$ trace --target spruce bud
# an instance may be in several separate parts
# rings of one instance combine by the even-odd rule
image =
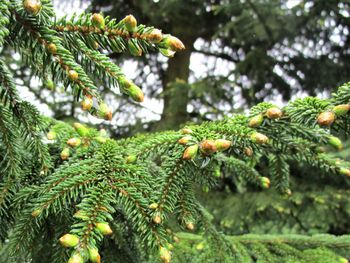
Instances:
[[[88,251],[89,254],[89,258],[91,262],[95,263],[99,263],[101,262],[101,258],[97,248],[90,248]]]
[[[126,158],[126,163],[128,164],[133,163],[137,160],[137,156],[135,155],[128,155]]]
[[[273,108],[269,108],[266,112],[266,116],[270,119],[277,119],[281,117],[282,117],[283,113],[282,112],[279,108],[275,107],[271,107]]]
[[[81,106],[84,111],[88,111],[92,108],[93,104],[93,100],[91,96],[84,96],[84,97],[81,103]]]
[[[75,235],[70,234],[66,234],[62,236],[59,240],[60,244],[65,247],[76,247],[74,246],[78,245],[79,241],[79,237]]]
[[[152,219],[155,224],[161,224],[162,220],[161,216],[158,214],[157,214],[153,216]]]
[[[73,126],[77,132],[81,137],[85,137],[88,133],[88,128],[86,127],[82,124],[76,122],[76,123],[73,124]]]
[[[257,115],[251,118],[248,124],[248,126],[254,128],[259,127],[262,123],[264,119],[263,115],[262,114],[258,114],[260,115]]]
[[[91,16],[91,21],[93,25],[94,26],[99,28],[102,29],[105,27],[105,21],[104,17],[100,14],[99,14],[96,13]]]
[[[177,38],[173,36],[169,35],[165,37],[164,37],[161,43],[163,44],[163,46],[173,51],[179,51],[185,49],[185,47],[183,43]]]
[[[72,216],[79,219],[85,220],[89,219],[89,217],[85,215],[85,213],[81,210],[79,210]]]
[[[143,102],[144,100],[144,94],[141,89],[137,86],[133,84],[133,85],[130,86],[128,90],[126,90],[127,93],[134,101],[139,102]]]
[[[62,160],[66,160],[68,159],[70,155],[70,152],[69,148],[64,148],[61,153],[60,156]]]
[[[178,143],[182,145],[186,145],[190,140],[191,142],[192,137],[190,136],[185,136],[181,138],[178,140]]]
[[[199,148],[197,144],[190,146],[185,149],[184,153],[182,158],[184,159],[182,160],[190,160],[195,158],[197,154],[198,150],[198,148]]]
[[[103,222],[99,223],[96,223],[95,225],[98,231],[102,233],[104,235],[111,235],[113,232],[108,223],[104,223]]]
[[[134,40],[130,38],[128,41],[128,46],[130,54],[134,56],[141,56],[142,54],[142,50],[137,43],[133,41]]]
[[[205,140],[200,143],[200,151],[205,155],[210,155],[218,151],[217,150],[216,144],[214,140]]]
[[[349,111],[350,109],[350,105],[348,104],[343,104],[335,106],[332,110],[335,114],[338,117],[346,115]]]
[[[77,72],[74,70],[69,70],[68,75],[69,80],[74,81],[78,80],[79,76]]]
[[[350,177],[350,170],[345,168],[340,168],[339,172],[341,173],[339,174],[345,175]]]
[[[330,136],[328,141],[329,145],[330,145],[339,150],[341,150],[343,147],[342,143],[340,139],[334,136]]]
[[[79,253],[75,253],[69,258],[68,263],[84,263],[84,259]]]
[[[253,155],[253,150],[249,147],[245,147],[244,150],[244,154],[249,157]]]
[[[160,247],[159,252],[160,257],[163,262],[166,263],[170,263],[171,261],[171,253],[168,249],[164,247]]]
[[[180,131],[184,134],[191,134],[193,131],[191,129],[187,128],[184,128]]]
[[[252,134],[250,138],[252,142],[259,144],[266,144],[268,141],[268,137],[266,135],[256,132]]]
[[[55,44],[53,43],[51,43],[46,46],[46,47],[49,53],[53,54],[54,56],[57,52],[57,48]]]
[[[137,22],[136,18],[132,15],[128,15],[123,19],[124,23],[125,27],[126,27],[127,31],[132,32],[134,32],[135,31],[137,26]]]
[[[32,15],[36,15],[41,11],[42,7],[41,1],[39,0],[24,0],[23,2],[23,6],[26,11]]]
[[[112,120],[112,112],[110,108],[109,108],[107,104],[103,103],[102,102],[99,106],[97,114],[98,114],[98,117],[106,120]]]
[[[330,111],[325,111],[327,112],[323,112],[318,115],[317,120],[318,124],[322,126],[331,126],[335,120],[336,117],[334,113]]]
[[[190,221],[185,223],[186,224],[186,228],[191,231],[194,230],[194,226],[195,227],[193,222]]]
[[[31,214],[32,217],[38,217],[42,212],[42,210],[41,209],[38,209],[34,210]]]
[[[263,188],[268,189],[270,186],[270,182],[269,178],[265,177],[260,177],[260,183]]]
[[[107,140],[107,138],[99,136],[95,137],[94,136],[94,140],[102,144],[104,144]]]
[[[55,89],[55,83],[51,80],[50,79],[46,81],[45,84],[46,88],[49,90],[54,91]]]
[[[149,205],[149,208],[153,210],[156,210],[158,208],[158,204],[157,203],[153,203]]]
[[[224,151],[231,147],[232,144],[231,141],[223,139],[218,139],[214,141],[216,142],[215,143],[217,150],[218,151]]]
[[[55,140],[57,135],[56,132],[51,131],[47,133],[47,139],[50,140]]]
[[[67,140],[67,145],[68,145],[72,147],[76,147],[80,145],[81,144],[81,140],[78,138],[71,138]]]
[[[342,257],[340,257],[338,263],[349,263],[349,262],[346,258]]]
[[[157,29],[153,29],[150,34],[147,35],[147,39],[152,43],[155,44],[159,43],[162,39],[163,38],[161,30]]]

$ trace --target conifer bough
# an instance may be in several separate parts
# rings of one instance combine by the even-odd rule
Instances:
[[[263,239],[253,239],[256,249],[250,250],[249,237],[232,244],[229,239],[216,231],[207,212],[196,199],[194,186],[206,190],[228,172],[262,190],[272,186],[282,193],[292,194],[289,188],[289,162],[308,165],[327,171],[327,175],[349,177],[350,163],[336,159],[319,148],[328,145],[342,149],[341,140],[330,133],[332,127],[348,136],[350,82],[345,84],[329,99],[308,98],[291,101],[281,109],[270,103],[261,103],[252,108],[249,115],[237,114],[222,120],[187,126],[179,131],[169,131],[117,140],[109,139],[105,131],[98,131],[79,123],[71,125],[41,116],[33,106],[19,98],[10,70],[0,58],[0,127],[2,132],[0,139],[2,147],[0,169],[0,237],[9,241],[4,253],[11,253],[11,262],[28,262],[40,257],[43,251],[48,251],[46,261],[54,263],[61,262],[80,263],[114,259],[120,255],[133,254],[136,262],[154,262],[154,256],[167,263],[177,257],[171,250],[181,241],[168,227],[169,217],[174,216],[182,227],[190,231],[202,231],[211,245],[199,244],[198,249],[216,257],[217,262],[247,262],[259,259],[271,250],[285,254],[309,247],[299,237],[294,245],[281,245],[280,240],[270,240],[267,248]],[[83,14],[57,20],[49,0],[25,0],[21,1],[1,1],[0,6],[3,16],[0,21],[0,43],[15,48],[43,82],[52,77],[53,87],[59,83],[69,86],[85,111],[107,120],[112,120],[112,110],[102,99],[95,84],[89,77],[92,69],[99,72],[98,77],[111,83],[135,101],[141,102],[145,99],[142,90],[124,75],[119,67],[110,61],[102,50],[139,55],[152,51],[158,51],[170,57],[185,47],[180,40],[155,28],[138,24],[135,17],[129,15],[120,21],[98,14]],[[326,239],[337,254],[336,245],[340,242],[344,248],[350,248],[350,242],[339,237]],[[254,167],[265,158],[268,163],[268,176],[259,173]],[[47,140],[43,139],[47,131]]]

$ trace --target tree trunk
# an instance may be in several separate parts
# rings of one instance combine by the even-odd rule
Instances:
[[[163,82],[164,106],[161,118],[161,120],[154,125],[153,130],[179,129],[180,125],[187,121],[189,118],[187,111],[187,105],[189,101],[188,89],[189,85],[187,84],[190,70],[189,68],[191,55],[193,44],[193,40],[185,37],[181,37],[181,32],[176,33],[184,43],[187,48],[183,51],[177,52],[174,57],[169,59],[168,63],[168,67],[164,75]]]

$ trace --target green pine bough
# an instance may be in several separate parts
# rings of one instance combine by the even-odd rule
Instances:
[[[342,149],[342,141],[331,133],[336,132],[349,135],[350,83],[344,84],[330,99],[306,98],[290,102],[281,109],[270,103],[262,103],[252,108],[249,115],[238,114],[224,119],[185,127],[179,131],[168,131],[116,140],[108,138],[106,131],[93,129],[79,123],[71,125],[41,116],[33,106],[19,97],[11,71],[4,61],[0,58],[0,173],[0,254],[8,262],[39,262],[44,258],[49,262],[81,263],[86,262],[183,262],[189,260],[193,262],[279,262],[322,262],[347,262],[350,241],[348,236],[336,237],[328,235],[307,237],[303,236],[266,236],[252,235],[232,237],[223,235],[214,228],[210,214],[201,206],[194,193],[198,186],[206,189],[216,184],[224,168],[264,190],[272,186],[288,197],[292,192],[289,185],[289,162],[310,165],[331,176],[350,176],[350,163],[335,158],[327,153],[329,148]],[[0,1],[0,44],[13,49],[20,54],[33,73],[52,85],[62,82],[81,101],[82,109],[97,117],[112,120],[112,110],[101,98],[95,83],[97,77],[116,87],[135,101],[142,102],[144,98],[141,89],[125,77],[120,68],[111,62],[102,50],[126,53],[136,57],[156,50],[169,57],[185,48],[180,40],[155,28],[139,25],[131,14],[120,21],[98,14],[84,14],[56,20],[50,0],[5,1]],[[261,176],[255,168],[262,159],[268,160],[269,177]],[[178,233],[171,229],[175,225],[170,223],[174,218],[183,231],[197,232],[202,235]]]

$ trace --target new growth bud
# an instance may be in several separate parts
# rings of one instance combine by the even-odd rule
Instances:
[[[78,138],[71,138],[67,140],[67,145],[68,145],[72,147],[76,147],[80,145],[81,144],[81,140]]]
[[[219,139],[215,140],[215,145],[217,149],[217,151],[224,151],[231,147],[232,144],[231,141],[223,139]]]
[[[55,44],[53,43],[51,43],[46,46],[46,47],[49,53],[53,54],[54,56],[57,52],[57,48]]]
[[[89,254],[89,258],[91,262],[95,263],[99,263],[101,262],[101,258],[97,248],[91,248],[88,250]]]
[[[253,150],[249,147],[245,147],[244,150],[244,154],[249,157],[253,155]]]
[[[339,174],[345,175],[350,177],[350,170],[345,168],[340,168],[339,172],[341,173]]]
[[[343,147],[342,143],[340,139],[334,136],[330,136],[328,141],[329,145],[330,145],[335,148],[339,150],[341,150]]]
[[[84,111],[87,111],[91,109],[93,105],[93,100],[91,96],[84,96],[84,97],[81,103],[81,106]]]
[[[102,102],[99,106],[97,114],[99,118],[105,119],[106,120],[110,120],[108,121],[112,120],[112,111],[108,106],[107,104],[103,103]]]
[[[160,53],[166,57],[171,57],[169,58],[173,57],[176,52],[172,50],[163,48],[159,48]]]
[[[62,160],[66,160],[68,159],[70,155],[70,152],[69,148],[64,148],[61,153],[60,156]]]
[[[275,107],[271,107],[273,108],[269,108],[266,112],[266,116],[270,119],[277,119],[281,117],[282,117],[283,113],[282,112],[279,108]]]
[[[111,235],[113,232],[108,223],[96,223],[95,225],[98,231],[104,235]]]
[[[254,128],[259,127],[262,123],[264,119],[263,115],[262,114],[258,114],[260,115],[257,115],[251,118],[248,124],[248,126]]]
[[[26,11],[32,15],[36,15],[41,11],[42,7],[41,1],[39,0],[24,0],[23,2],[23,6]]]
[[[126,90],[127,93],[134,101],[139,102],[143,102],[144,100],[144,94],[141,89],[137,86],[133,84],[134,85],[132,85],[127,89],[129,90]]]
[[[147,36],[147,39],[152,43],[156,44],[160,42],[161,42],[161,41],[163,37],[161,30],[157,29],[153,29]]]
[[[62,236],[59,240],[60,244],[65,247],[76,247],[74,246],[78,245],[79,241],[79,237],[75,235],[70,234],[66,234]]]
[[[94,27],[95,26],[99,28],[102,29],[105,27],[105,21],[104,17],[100,14],[99,14],[96,13],[91,16],[91,21]]]
[[[79,77],[78,73],[74,70],[69,70],[68,75],[69,80],[74,81],[78,80],[79,78]]]
[[[127,31],[132,32],[134,32],[136,30],[137,26],[137,22],[136,18],[132,15],[129,15],[127,16],[123,19],[125,27],[126,27]]]
[[[266,135],[259,133],[255,132],[257,133],[253,133],[250,138],[252,142],[259,144],[266,144],[268,141],[268,137]]]
[[[182,160],[190,160],[195,158],[197,154],[199,146],[196,144],[191,146],[190,146],[185,149],[184,153],[182,158],[184,159]]]
[[[42,210],[41,209],[37,209],[35,210],[31,213],[32,217],[38,217],[42,212]]]
[[[194,226],[195,227],[193,222],[190,221],[185,223],[186,224],[186,228],[191,231],[194,230]]]
[[[126,158],[126,162],[127,164],[132,163],[133,163],[137,160],[137,156],[135,155],[128,155]]]
[[[193,131],[191,129],[187,128],[184,128],[180,131],[184,134],[191,134]]]
[[[155,214],[157,215],[154,215],[152,219],[155,224],[161,224],[162,220],[161,216],[159,214]]]
[[[265,177],[260,177],[260,183],[263,188],[266,189],[270,187],[270,182],[269,178]]]
[[[149,208],[153,210],[157,209],[158,208],[158,204],[157,203],[153,203],[149,205]]]
[[[86,127],[82,124],[76,122],[76,123],[73,124],[73,126],[77,132],[80,136],[85,137],[88,133],[88,128]]]
[[[190,140],[191,142],[192,137],[190,136],[185,136],[181,138],[178,140],[178,143],[182,145],[186,145]]]
[[[57,136],[56,132],[51,131],[47,133],[47,139],[50,140],[55,140],[56,136]]]
[[[350,109],[350,105],[348,104],[343,104],[335,106],[332,110],[335,114],[338,117],[346,115],[349,111]]]
[[[75,253],[69,258],[68,263],[84,263],[84,259],[79,253]]]
[[[205,155],[211,155],[218,151],[217,150],[216,144],[214,140],[205,140],[200,143],[200,151]]]
[[[317,118],[317,123],[322,126],[331,126],[335,120],[336,117],[334,113],[330,111],[326,111],[319,114]]]
[[[177,38],[173,36],[169,35],[164,38],[163,39],[161,43],[162,43],[164,47],[173,51],[179,51],[185,49],[185,47],[183,43]]]
[[[168,249],[164,247],[160,247],[159,251],[160,259],[165,263],[170,263],[171,261],[171,253]]]

